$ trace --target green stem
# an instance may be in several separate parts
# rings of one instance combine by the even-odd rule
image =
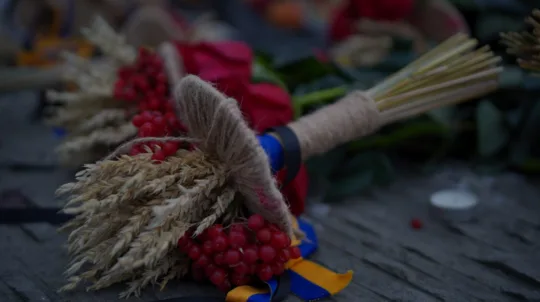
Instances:
[[[340,86],[322,90],[292,97],[293,99],[293,105],[295,113],[295,119],[301,116],[303,112],[303,108],[306,106],[321,104],[327,103],[341,97],[347,93],[349,87],[344,85],[345,86]]]

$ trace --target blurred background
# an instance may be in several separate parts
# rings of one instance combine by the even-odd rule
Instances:
[[[526,30],[524,19],[534,7],[534,1],[518,0],[395,0],[375,1],[303,0],[134,1],[2,0],[0,59],[2,63],[0,87],[1,91],[0,163],[3,172],[2,183],[9,183],[9,169],[22,166],[34,169],[52,168],[57,164],[53,150],[60,139],[61,131],[41,124],[47,109],[44,90],[66,86],[60,79],[62,64],[58,54],[68,49],[87,57],[99,57],[100,53],[80,35],[81,28],[89,24],[95,15],[100,15],[112,26],[125,34],[128,43],[138,46],[155,46],[166,40],[227,40],[244,41],[254,50],[256,61],[265,68],[255,70],[255,76],[282,83],[293,96],[295,116],[300,116],[336,99],[339,93],[313,102],[301,97],[313,92],[342,87],[366,89],[409,63],[417,56],[456,32],[465,31],[503,57],[505,67],[499,91],[481,99],[461,105],[437,110],[415,119],[387,127],[376,134],[349,144],[308,163],[312,187],[323,188],[327,200],[341,199],[392,181],[396,164],[406,164],[420,171],[429,171],[444,159],[457,159],[465,162],[478,172],[491,174],[507,170],[534,177],[540,170],[540,141],[535,133],[540,123],[540,108],[538,101],[540,80],[517,66],[514,57],[508,56],[499,42],[499,32]]]

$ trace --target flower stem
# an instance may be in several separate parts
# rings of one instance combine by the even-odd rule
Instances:
[[[345,85],[322,90],[296,96],[293,96],[293,104],[295,115],[295,119],[301,116],[305,107],[312,105],[322,104],[330,102],[346,94],[349,88],[349,87]]]

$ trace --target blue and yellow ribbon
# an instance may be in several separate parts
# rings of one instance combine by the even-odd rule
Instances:
[[[349,284],[352,279],[352,270],[343,274],[339,274],[309,260],[305,259],[316,251],[318,244],[317,238],[313,227],[306,221],[300,219],[294,222],[294,227],[303,231],[305,235],[305,239],[301,241],[297,240],[293,240],[292,245],[298,246],[301,250],[302,258],[289,261],[286,265],[287,269],[284,274],[289,274],[291,289],[291,293],[306,301],[315,300],[325,298],[335,294],[344,289]],[[228,293],[226,299],[227,302],[270,302],[278,286],[278,282],[275,278],[267,282],[267,288],[257,288],[250,286],[240,286],[235,288]]]

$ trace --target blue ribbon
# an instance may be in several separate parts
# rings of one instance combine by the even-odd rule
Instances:
[[[270,164],[273,172],[275,173],[283,168],[284,164],[283,148],[278,140],[274,136],[266,134],[258,136],[259,143],[269,157]]]

